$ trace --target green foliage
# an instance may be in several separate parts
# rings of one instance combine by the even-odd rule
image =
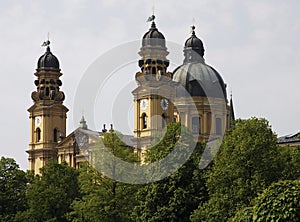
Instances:
[[[81,197],[73,201],[72,206],[72,211],[68,215],[69,221],[79,222],[84,221],[94,222],[103,221],[119,222],[126,221],[130,221],[130,214],[134,205],[135,206],[134,195],[138,186],[118,182],[107,177],[99,172],[104,167],[111,172],[115,172],[117,169],[120,170],[118,162],[113,159],[106,159],[105,164],[97,162],[96,165],[97,170],[86,163],[80,171],[79,180]],[[115,156],[127,162],[137,162],[137,155],[119,139],[122,136],[114,131],[110,131],[104,135],[103,140],[99,142],[94,150],[94,159],[100,161],[104,158],[102,150],[104,144],[106,149]]]
[[[132,149],[123,142],[123,138],[124,136],[120,133],[116,131],[110,130],[109,132],[104,134],[103,141],[102,139],[103,143],[108,150],[110,152],[115,156],[120,159],[125,161],[133,163],[138,161],[137,155],[134,153]],[[99,142],[100,148],[101,146]],[[110,163],[113,164],[115,163]]]
[[[112,158],[109,154],[129,163],[138,163],[137,155],[119,138],[123,136],[114,131],[107,132],[103,138],[95,147],[92,160],[96,169],[87,163],[79,170],[68,167],[66,163],[60,164],[51,162],[41,169],[42,176],[34,176],[32,172],[23,173],[13,159],[2,157],[0,161],[0,221],[55,222],[67,221],[80,222],[87,222],[110,221],[114,222],[147,221],[214,221],[230,221],[234,222],[261,221],[300,221],[300,147],[277,147],[276,138],[266,120],[253,118],[248,120],[237,120],[234,125],[225,136],[220,149],[213,161],[204,171],[199,169],[200,160],[203,156],[204,144],[198,143],[194,151],[186,163],[168,177],[154,183],[143,185],[135,185],[125,184],[109,178],[100,170],[104,169],[111,174],[116,173],[128,176],[134,173],[120,167],[119,162]],[[193,137],[188,130],[175,123],[168,125],[163,139],[154,139],[154,147],[146,152],[146,163],[152,163],[161,160],[175,150],[175,143],[180,148],[177,156],[172,159],[175,167],[179,166],[176,162],[188,157],[187,149],[191,144]]]
[[[80,170],[79,182],[80,184],[80,190],[82,197],[77,199],[73,201],[72,206],[72,212],[68,214],[69,221],[87,221],[91,222],[106,221],[121,221],[130,221],[130,212],[134,204],[134,199],[133,199],[135,191],[136,191],[134,186],[114,181],[102,175],[97,171],[87,164]]]
[[[221,147],[216,157],[215,157],[213,166],[207,175],[207,185],[209,192],[210,198],[208,202],[202,205],[195,211],[191,217],[192,221],[226,221],[235,214],[236,210],[249,205],[254,197],[265,188],[280,177],[280,171],[281,167],[276,143],[277,139],[267,121],[263,119],[252,118],[248,120],[237,120],[232,128],[225,136]]]
[[[191,212],[196,209],[199,203],[204,202],[207,198],[207,194],[203,178],[203,171],[198,168],[203,150],[203,144],[198,144],[188,161],[177,171],[167,178],[157,182],[145,185],[137,191],[136,198],[139,204],[134,208],[132,218],[136,221],[189,221],[189,217]],[[174,147],[174,145],[180,140],[179,135],[183,134],[185,138],[193,139],[186,129],[183,128],[178,124],[173,123],[168,126],[165,136],[158,144],[147,152],[146,160],[149,162],[153,162],[161,159],[167,155]],[[188,145],[181,143],[182,148]]]
[[[253,208],[251,207],[246,207],[238,211],[237,212],[234,217],[229,221],[233,222],[252,222],[253,220]]]
[[[247,208],[241,211],[236,214],[232,221],[237,222],[242,221],[252,221],[257,222],[274,221],[283,222],[287,221],[292,222],[296,222],[300,221],[300,181],[298,180],[293,181],[289,180],[274,183],[266,189],[255,199],[253,207]],[[242,219],[247,218],[247,220]]]
[[[254,213],[253,214],[253,221],[257,222],[270,221],[284,221],[295,222],[300,221],[300,180],[294,181],[282,181],[273,184],[269,187],[256,199],[255,204],[253,208]]]
[[[13,159],[9,158],[1,157],[0,164],[0,221],[12,221],[15,214],[19,211],[26,209],[26,199],[25,199],[27,179],[24,171],[20,170],[18,164]]]
[[[98,141],[92,149],[92,157],[90,163],[96,170],[109,177],[117,180],[122,181],[129,178],[134,175],[135,171],[129,171],[123,163],[125,162],[130,163],[138,163],[138,158],[137,153],[133,151],[134,150],[123,142],[123,135],[115,131],[111,130],[109,132],[105,133],[103,137]],[[134,164],[131,165],[134,166]]]
[[[181,125],[177,123],[172,123],[167,125],[164,132],[158,134],[154,136],[152,140],[152,144],[151,148],[147,150],[145,158],[145,162],[150,163],[160,160],[167,156],[174,148],[175,144],[178,143],[183,140],[188,141],[193,139],[191,134],[187,131],[187,128],[179,126]],[[181,134],[182,135],[187,138],[180,138]],[[185,147],[188,145],[186,143]]]
[[[280,155],[280,159],[282,163],[283,171],[282,169],[281,180],[293,180],[300,179],[300,148],[299,146],[295,147],[285,146],[287,147],[279,147]]]
[[[75,198],[79,196],[79,188],[77,180],[78,173],[75,169],[70,167],[65,163],[59,164],[51,160],[45,167],[41,168],[42,176],[36,176],[28,188],[27,197],[29,209],[19,213],[16,218],[16,221],[66,221],[65,214],[70,210],[70,206],[72,202]]]

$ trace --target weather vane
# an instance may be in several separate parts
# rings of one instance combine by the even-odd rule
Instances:
[[[155,15],[154,14],[148,18],[147,21],[148,22],[154,21],[155,19]]]
[[[45,47],[50,45],[49,37],[50,33],[48,32],[47,38],[48,37],[47,41],[44,41],[42,45],[42,47]]]
[[[155,10],[155,7],[153,2],[152,11],[152,16],[148,17],[147,22],[150,22],[155,20],[155,14],[154,16],[155,12],[154,14]]]

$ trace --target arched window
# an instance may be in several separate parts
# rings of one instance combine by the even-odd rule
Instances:
[[[177,122],[177,116],[174,116],[173,118],[173,122]]]
[[[147,127],[147,116],[144,112],[142,115],[142,129],[146,129]]]
[[[221,118],[216,118],[216,133],[217,135],[221,135],[222,133],[222,122]]]
[[[199,117],[192,117],[192,133],[195,134],[200,134],[201,132],[201,127],[200,122],[201,124],[201,118]]]
[[[155,75],[156,73],[156,68],[154,67],[152,67],[152,73],[151,74]]]
[[[54,132],[53,136],[54,135],[53,141],[56,142],[58,141],[58,131],[55,127]]]
[[[49,96],[50,90],[49,92],[49,87],[46,87],[46,96]]]
[[[162,115],[162,128],[165,128],[166,124],[166,117],[164,113]]]
[[[36,131],[36,142],[40,142],[41,138],[41,132],[40,128],[37,128]]]

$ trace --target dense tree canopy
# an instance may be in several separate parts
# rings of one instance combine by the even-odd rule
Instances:
[[[271,185],[266,189],[255,199],[253,207],[248,207],[238,212],[235,216],[232,221],[236,222],[243,221],[252,221],[256,222],[275,221],[280,221],[284,222],[287,221],[292,222],[296,222],[300,221],[300,181],[296,180],[292,181],[288,180],[278,182]],[[247,220],[244,219],[247,218]]]
[[[26,209],[26,200],[25,198],[27,182],[26,173],[19,169],[18,164],[13,159],[9,158],[1,157],[0,164],[0,221],[12,221],[15,214],[19,211]]]
[[[105,167],[105,169],[113,172],[119,166],[117,162],[112,159],[111,161],[106,161],[104,167],[103,163],[97,163],[100,165],[96,165],[96,169],[87,163],[80,170],[79,180],[81,197],[73,201],[72,206],[72,212],[68,214],[68,219],[71,221],[88,221],[93,222],[104,221],[119,222],[126,221],[131,221],[130,214],[135,204],[134,195],[137,189],[137,186],[122,183],[109,178],[98,171]],[[94,150],[95,154],[93,157],[99,160],[103,160],[101,153],[104,144],[110,153],[125,161],[132,162],[137,162],[137,156],[120,139],[121,135],[114,131],[109,132],[104,134],[104,136],[100,142],[96,146]]]
[[[295,222],[300,221],[300,183],[299,179],[294,181],[282,181],[273,184],[268,188],[256,199],[255,204],[253,208],[253,220],[257,222],[270,221],[274,220],[275,221],[284,221]]]
[[[145,185],[140,189],[136,195],[138,203],[133,212],[133,217],[134,221],[189,221],[189,217],[191,212],[196,209],[199,203],[204,202],[207,198],[207,194],[203,177],[203,171],[198,168],[203,150],[203,145],[198,143],[193,153],[187,162],[177,171],[170,176],[160,181]],[[182,130],[186,130],[176,123],[168,125],[167,131],[162,141],[152,148],[147,153],[146,160],[151,162],[156,161],[166,156],[174,147],[175,143],[177,143],[181,134],[182,136]],[[192,139],[191,134],[190,136],[187,131],[183,133],[185,137]],[[188,144],[181,144],[183,147]]]
[[[230,221],[233,222],[253,222],[253,208],[251,207],[246,207],[244,208],[243,208],[237,211],[235,215]]]
[[[51,161],[41,169],[42,176],[34,176],[32,172],[23,172],[13,159],[2,157],[0,161],[0,221],[26,221],[35,222],[44,221],[51,222],[60,221],[87,222],[110,221],[126,222],[135,221],[208,221],[230,221],[234,222],[261,221],[300,221],[300,147],[278,147],[276,143],[276,137],[265,119],[252,118],[248,120],[237,120],[231,129],[226,132],[219,151],[208,167],[204,170],[199,168],[200,159],[205,162],[207,157],[202,156],[205,144],[197,143],[193,153],[187,152],[193,138],[188,129],[176,123],[169,124],[162,139],[154,138],[154,146],[147,151],[143,160],[148,164],[155,162],[159,162],[178,148],[178,153],[171,158],[173,174],[159,181],[141,185],[123,183],[109,177],[116,172],[121,175],[133,177],[137,175],[121,167],[116,159],[110,158],[109,154],[123,161],[132,163],[135,167],[139,165],[136,152],[119,139],[123,136],[114,131],[107,132],[95,147],[90,163],[83,164],[81,170],[68,167],[66,163],[60,164]],[[166,169],[160,169],[156,166],[147,171],[143,177],[151,175],[155,172],[162,173]],[[185,160],[185,164],[179,164],[180,160]],[[211,153],[207,152],[208,158]]]
[[[16,218],[17,221],[28,221],[32,222],[37,221],[66,221],[66,213],[70,211],[70,206],[72,202],[75,198],[79,196],[79,188],[77,179],[78,173],[75,169],[70,167],[65,163],[59,164],[51,160],[45,167],[41,168],[42,175],[40,176],[37,175],[34,179],[30,184],[27,191],[28,209],[25,211],[18,214]]]
[[[282,167],[281,180],[293,180],[300,179],[300,148],[299,146],[293,147],[286,146],[284,147],[280,147],[278,148],[280,152],[280,159],[282,163]]]
[[[278,156],[277,141],[276,136],[272,131],[267,121],[264,119],[253,118],[248,120],[240,120],[236,121],[232,129],[228,131],[224,138],[222,145],[216,157],[215,157],[213,166],[207,175],[207,185],[210,197],[209,201],[203,205],[200,204],[199,208],[194,213],[192,217],[192,221],[226,221],[235,214],[236,210],[245,206],[249,205],[252,199],[258,195],[261,191],[273,182],[278,180],[280,176],[281,165]]]

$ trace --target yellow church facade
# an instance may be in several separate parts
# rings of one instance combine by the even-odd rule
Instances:
[[[183,51],[184,55],[184,62],[171,73],[168,69],[169,64],[167,47],[164,35],[158,30],[154,21],[152,21],[151,27],[143,36],[141,49],[138,53],[141,57],[138,63],[140,69],[135,76],[137,86],[132,92],[134,100],[134,131],[131,140],[133,144],[140,144],[136,147],[143,149],[149,145],[153,136],[158,132],[164,129],[170,122],[179,122],[190,129],[196,141],[206,142],[219,137],[223,135],[226,129],[230,127],[230,121],[234,118],[233,107],[229,105],[226,90],[226,86],[220,74],[213,68],[205,63],[204,57],[204,47],[202,41],[195,35],[195,27],[192,28],[192,35],[185,42]],[[66,133],[66,124],[68,108],[63,105],[65,96],[61,89],[62,83],[60,79],[62,75],[57,57],[53,55],[47,42],[46,53],[39,58],[35,74],[36,78],[35,82],[36,90],[32,93],[33,105],[28,109],[30,121],[30,138],[29,149],[25,152],[29,153],[29,169],[39,173],[39,169],[45,165],[52,158],[60,163],[65,161],[72,167],[79,168],[81,163],[89,159],[92,151],[89,149],[106,130],[99,132],[88,129],[86,122],[82,119],[78,128],[68,135]]]

